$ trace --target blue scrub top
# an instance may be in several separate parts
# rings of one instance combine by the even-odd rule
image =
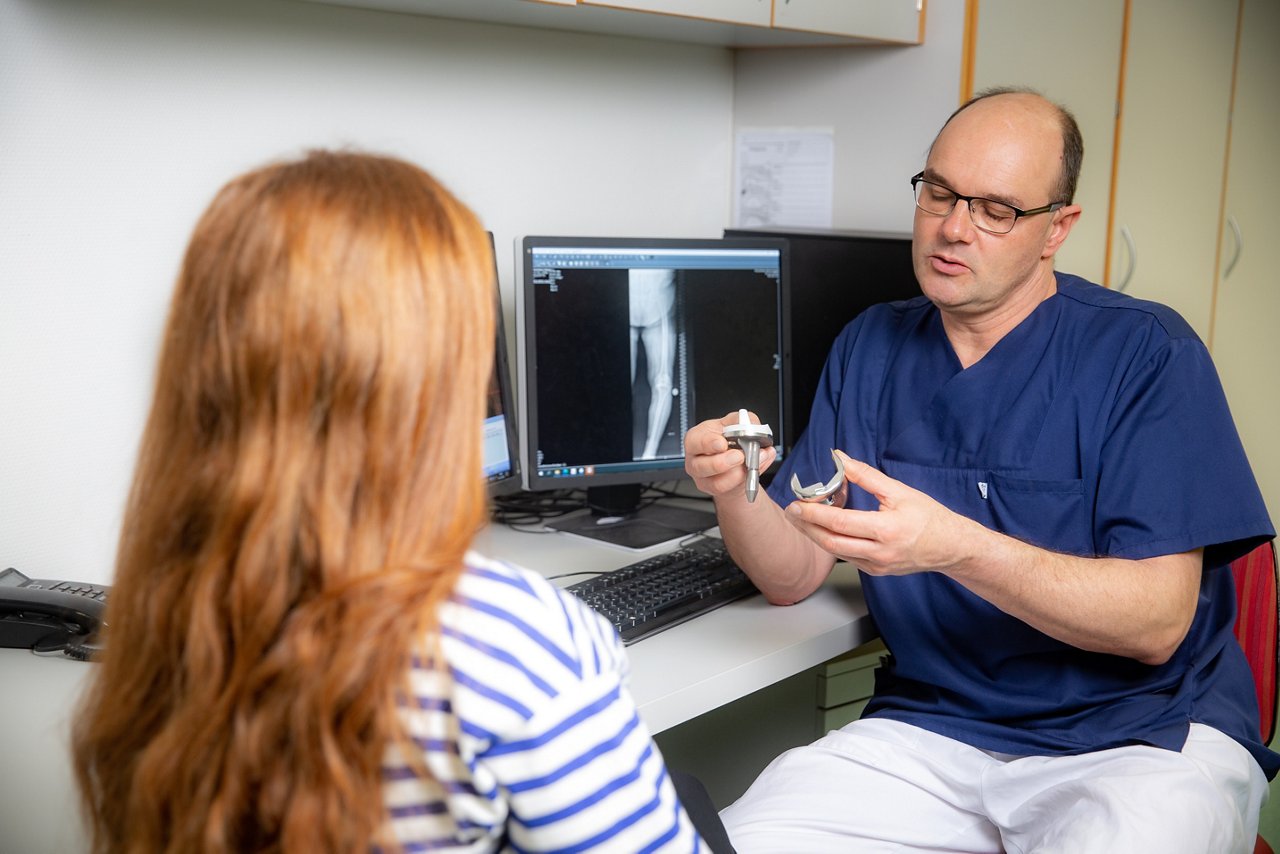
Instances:
[[[1274,533],[1209,354],[1188,323],[1167,307],[1118,294],[1073,276],[1058,274],[1058,290],[977,363],[963,370],[944,333],[939,312],[925,297],[872,307],[849,324],[833,344],[806,431],[773,480],[769,494],[783,506],[793,499],[788,486],[793,471],[807,484],[831,477],[830,448],[838,448],[996,531],[1060,553],[1138,559],[1206,548],[1199,603],[1188,636],[1169,662],[1157,666],[1068,646],[1009,616],[942,574],[926,572],[903,577],[861,577],[869,610],[891,655],[865,714],[905,721],[985,749],[1014,754],[1069,754],[1143,743],[1180,751],[1192,721],[1213,726],[1248,747],[1270,778],[1280,769],[1280,757],[1261,744],[1253,680],[1233,632],[1236,599],[1228,563]],[[853,487],[847,506],[876,510],[874,498]]]

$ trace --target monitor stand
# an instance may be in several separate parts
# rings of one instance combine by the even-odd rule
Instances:
[[[592,512],[546,522],[546,527],[632,549],[644,549],[675,539],[704,531],[717,525],[715,514],[709,511],[673,505],[662,500],[640,507],[642,487],[637,485],[591,487],[587,489],[587,502]]]

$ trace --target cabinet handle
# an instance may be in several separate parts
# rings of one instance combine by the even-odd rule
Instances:
[[[1243,235],[1237,221],[1233,215],[1229,215],[1227,220],[1235,239],[1235,251],[1223,274],[1224,282],[1230,275],[1240,258],[1243,250]]]
[[[1136,268],[1136,246],[1130,231],[1126,226],[1121,226],[1121,233],[1128,250],[1128,264],[1120,283],[1116,288],[1117,292],[1124,292],[1129,284]]]

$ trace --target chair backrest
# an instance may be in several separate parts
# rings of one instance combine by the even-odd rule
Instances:
[[[1235,581],[1238,610],[1235,631],[1252,671],[1259,704],[1262,742],[1269,744],[1275,732],[1277,699],[1278,633],[1280,621],[1277,598],[1277,564],[1273,541],[1266,541],[1230,565]]]

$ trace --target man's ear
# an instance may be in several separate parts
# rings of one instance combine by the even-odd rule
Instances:
[[[1053,213],[1054,218],[1042,253],[1042,258],[1051,258],[1058,250],[1081,215],[1082,209],[1079,204],[1072,204],[1064,207]]]

